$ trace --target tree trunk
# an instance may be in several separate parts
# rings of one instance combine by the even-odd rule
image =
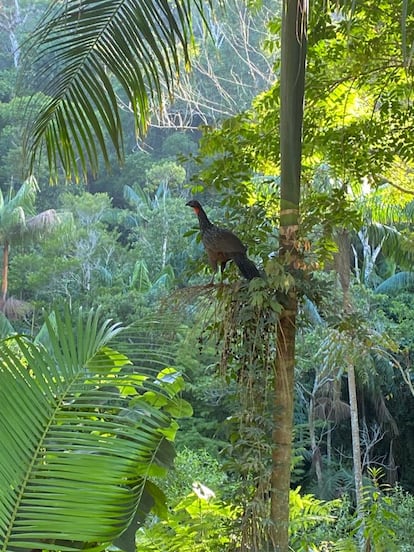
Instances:
[[[317,442],[315,422],[315,393],[313,392],[310,398],[309,405],[308,423],[309,427],[309,432],[310,442],[312,454],[312,463],[315,470],[315,475],[316,475],[319,493],[321,492],[323,479],[322,472],[322,459],[321,455],[320,448]]]
[[[351,359],[347,364],[348,386],[349,399],[350,407],[351,429],[353,456],[354,479],[357,508],[361,515],[363,502],[362,485],[362,470],[361,459],[360,436],[358,413],[358,409],[355,374],[355,368]]]
[[[302,134],[306,47],[307,0],[284,0],[282,21],[281,72],[280,82],[281,92],[280,131],[281,173],[280,253],[280,259],[286,263],[288,270],[296,267],[297,252],[296,243],[299,217]],[[275,368],[273,450],[272,460],[271,495],[272,546],[275,552],[288,552],[289,502],[293,418],[293,407],[297,294],[293,287],[286,296],[284,309],[281,316],[277,334],[277,359]]]
[[[363,504],[362,471],[358,407],[357,394],[354,363],[351,357],[347,361],[347,373],[349,400],[351,423],[351,432],[353,456],[353,461],[355,492],[357,507],[358,517],[361,521],[361,528],[358,534],[359,540],[359,546],[361,551],[365,550],[365,540],[363,536],[363,523],[364,517]],[[351,278],[350,261],[350,252],[351,246],[349,233],[346,229],[342,229],[337,234],[336,239],[338,246],[338,252],[335,259],[336,268],[340,280],[343,296],[343,315],[349,315],[352,311],[352,305],[350,295],[350,282]]]
[[[5,303],[7,298],[8,286],[8,275],[9,253],[9,248],[10,248],[9,244],[6,239],[3,246],[3,256],[2,279],[1,290],[2,308]]]
[[[290,301],[290,307],[282,313],[277,337],[278,341],[278,358],[275,377],[275,385],[273,445],[274,445],[272,460],[273,460],[271,482],[272,487],[271,500],[271,520],[273,524],[273,533],[272,537],[274,550],[278,552],[288,552],[289,504],[293,417],[294,366],[295,362],[295,339],[296,329],[295,325],[297,301],[294,295]]]

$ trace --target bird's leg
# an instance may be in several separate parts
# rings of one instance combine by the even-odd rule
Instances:
[[[220,282],[221,286],[223,284],[224,276],[224,270],[226,265],[226,261],[220,263]]]
[[[210,285],[214,285],[214,281],[218,268],[217,260],[213,258],[209,255],[209,257],[210,265],[213,270],[213,272],[211,280],[209,284]]]

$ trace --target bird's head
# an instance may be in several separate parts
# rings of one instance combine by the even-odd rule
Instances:
[[[198,200],[191,200],[186,203],[186,206],[193,208],[194,212],[198,215],[202,207]]]

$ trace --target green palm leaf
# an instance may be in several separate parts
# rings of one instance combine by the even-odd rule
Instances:
[[[79,167],[85,172],[89,164],[95,172],[98,164],[98,154],[102,153],[105,162],[109,167],[110,161],[105,134],[106,132],[119,158],[123,157],[123,141],[116,85],[120,86],[134,114],[137,131],[142,133],[146,128],[151,100],[162,101],[162,82],[171,90],[183,63],[188,66],[191,41],[191,28],[192,8],[202,14],[202,2],[189,0],[71,0],[64,2],[54,0],[28,44],[28,58],[32,79],[34,66],[44,96],[31,104],[36,110],[27,130],[25,149],[29,156],[29,166],[33,166],[34,156],[45,140],[49,165],[56,170],[59,159],[67,176],[79,174]]]
[[[43,331],[41,340],[35,342],[19,335],[0,342],[0,400],[2,407],[0,430],[2,444],[0,452],[0,550],[6,552],[31,549],[52,550],[102,550],[122,534],[132,521],[137,524],[137,509],[144,492],[148,492],[145,478],[153,473],[159,474],[173,454],[165,436],[171,433],[168,411],[174,401],[173,395],[180,388],[178,376],[172,377],[176,386],[173,393],[170,380],[164,384],[165,372],[153,377],[148,369],[144,375],[135,368],[127,355],[108,346],[122,328],[107,321],[101,324],[98,313],[91,313],[85,318],[80,312],[74,325],[68,309],[64,316],[53,315],[46,323],[47,332]]]
[[[375,288],[374,292],[381,294],[394,295],[402,291],[412,290],[414,286],[414,273],[412,272],[403,271],[393,275],[385,280]]]

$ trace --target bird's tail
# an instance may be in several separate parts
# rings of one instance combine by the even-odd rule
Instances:
[[[257,277],[261,277],[260,273],[254,262],[249,259],[245,254],[237,254],[232,257],[234,261],[238,267],[241,273],[246,279],[251,280]]]

